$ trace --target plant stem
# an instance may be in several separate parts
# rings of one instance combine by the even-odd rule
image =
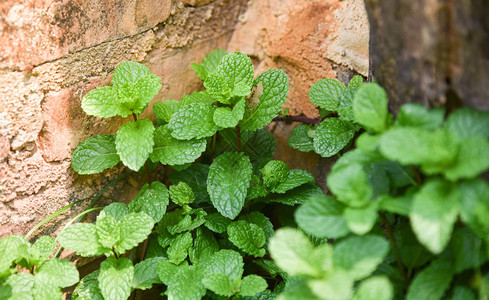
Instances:
[[[272,120],[275,121],[286,121],[299,122],[309,124],[319,124],[323,121],[319,119],[313,119],[303,116],[287,116],[285,117],[276,117]]]
[[[381,218],[383,223],[385,226],[385,230],[388,238],[389,238],[391,246],[392,249],[399,269],[404,280],[407,286],[409,283],[409,279],[404,266],[401,259],[393,231],[393,230],[384,212],[378,212],[378,213]]]
[[[138,119],[137,115],[134,113],[132,115],[134,119],[134,121],[137,121]]]
[[[238,126],[236,126],[236,131],[237,147],[237,151],[240,152],[241,150],[241,138],[240,127]]]

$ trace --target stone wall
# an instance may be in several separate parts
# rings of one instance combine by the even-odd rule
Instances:
[[[349,79],[353,73],[368,74],[368,26],[363,4],[361,0],[250,0],[66,0],[62,1],[50,0],[3,0],[0,6],[0,236],[13,233],[25,233],[45,216],[74,201],[95,195],[105,185],[125,170],[118,166],[99,175],[79,176],[70,169],[70,155],[80,141],[94,134],[115,133],[119,125],[127,120],[118,117],[107,120],[88,116],[80,109],[81,98],[91,89],[108,84],[114,69],[121,61],[132,60],[142,62],[162,79],[163,88],[154,101],[179,98],[202,87],[189,65],[193,62],[200,62],[207,53],[217,48],[243,52],[251,56],[259,71],[274,67],[284,68],[289,76],[291,88],[287,104],[293,114],[317,115],[315,108],[308,102],[307,93],[311,84],[324,77]],[[136,173],[110,188],[105,195],[117,200],[129,201],[141,183]],[[48,228],[46,232],[55,230],[70,217],[86,208],[88,200],[77,205]],[[291,131],[282,128],[278,133]]]

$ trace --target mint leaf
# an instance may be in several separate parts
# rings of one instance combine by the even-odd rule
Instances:
[[[388,300],[393,299],[394,295],[394,289],[391,283],[387,277],[383,276],[375,276],[365,280],[360,283],[352,300]]]
[[[239,285],[234,287],[232,282],[228,279],[226,275],[222,274],[209,274],[204,277],[203,282],[204,286],[218,295],[223,296],[229,297],[236,293],[239,289]],[[234,282],[240,283],[240,278]]]
[[[186,105],[173,115],[167,127],[172,130],[171,134],[175,139],[185,140],[196,139],[211,136],[215,134],[219,128],[214,122],[213,117],[216,107],[210,104],[196,103],[193,103]]]
[[[370,202],[367,206],[360,208],[353,208],[349,207],[345,208],[344,213],[344,218],[348,226],[352,232],[358,235],[362,235],[368,233],[374,226],[378,216],[377,214],[378,204],[377,202]]]
[[[397,197],[392,197],[388,195],[383,195],[379,197],[379,208],[383,210],[399,214],[404,216],[408,216],[411,210],[412,203],[413,199],[413,193],[406,193],[405,195]]]
[[[350,163],[352,164],[337,167],[333,167],[332,171],[327,178],[327,185],[336,197],[341,201],[351,207],[361,207],[367,204],[370,199],[372,194],[372,190],[367,181],[367,175],[362,166],[357,163]]]
[[[104,300],[103,296],[98,284],[98,278],[100,271],[96,270],[82,278],[74,290],[72,295],[74,300]]]
[[[176,278],[175,274],[179,271],[179,269],[185,268],[188,267],[188,262],[186,261],[179,265],[176,265],[164,259],[159,261],[157,265],[159,277],[162,283],[168,286],[172,285],[173,282]]]
[[[259,76],[255,81],[255,85],[259,85],[261,83],[263,87],[263,91],[259,96],[259,103],[247,103],[247,107],[243,118],[240,122],[239,125],[243,130],[252,131],[259,129],[263,127],[272,121],[274,117],[276,117],[285,103],[289,88],[287,76],[283,70],[275,69],[270,69]]]
[[[128,258],[122,257],[118,259],[113,256],[111,256],[100,264],[100,272],[98,277],[99,287],[104,298],[107,299],[119,300],[117,299],[125,300],[129,297],[132,290],[132,285],[134,278],[134,268],[131,261]]]
[[[98,243],[102,245],[103,247],[111,249],[120,239],[120,235],[119,222],[115,219],[109,216],[104,216],[101,213],[97,218],[97,229]]]
[[[125,215],[129,214],[129,210],[128,206],[124,203],[118,202],[114,202],[103,208],[103,212],[106,216],[110,216],[116,220],[121,220]]]
[[[207,141],[204,139],[178,140],[171,135],[171,131],[167,125],[156,128],[154,135],[154,140],[155,144],[152,152],[149,156],[154,163],[158,161],[163,164],[176,165],[180,165],[193,162],[205,151]]]
[[[318,238],[339,238],[347,235],[350,231],[343,216],[344,205],[330,197],[325,195],[318,195],[311,198],[296,210],[295,219],[300,228],[304,230],[307,233]]]
[[[353,122],[354,120],[353,105],[354,94],[355,95],[357,89],[349,88],[344,91],[339,99],[339,105],[337,109],[339,118],[345,121],[349,121]]]
[[[386,94],[383,88],[381,88],[377,83],[366,83],[359,88],[354,97],[353,104],[353,112],[355,121],[372,132],[381,132],[387,129],[390,121],[387,104],[388,102]]]
[[[327,295],[331,297],[331,299],[350,299],[353,291],[353,280],[343,271],[336,271],[325,276],[325,278],[313,280],[309,281],[308,284],[313,293],[317,296]]]
[[[195,238],[193,247],[189,247],[189,257],[192,264],[196,264],[207,259],[211,255],[219,250],[219,247],[215,238],[211,231],[205,228],[197,228],[195,232]]]
[[[171,242],[170,246],[167,251],[168,259],[171,262],[178,265],[187,257],[189,248],[191,247],[193,242],[192,235],[189,231],[184,233],[180,234]]]
[[[168,229],[177,224],[182,220],[183,216],[183,209],[176,209],[176,210],[166,213],[158,224],[157,226],[158,236],[158,242],[160,246],[164,248],[168,247],[175,237],[174,235],[169,233]]]
[[[124,88],[128,84],[133,84],[137,83],[140,79],[151,75],[149,68],[142,64],[132,61],[126,61],[119,64],[115,70],[112,79],[112,83],[115,88]]]
[[[82,100],[81,106],[84,111],[89,115],[108,118],[112,117],[117,115],[122,117],[126,117],[132,113],[131,109],[119,103],[117,90],[112,87],[107,86],[105,87],[100,87],[90,91]]]
[[[356,129],[354,125],[350,122],[341,120],[337,118],[327,118],[317,127],[315,131],[314,142],[314,148],[315,152],[319,154],[323,157],[330,157],[336,154],[346,146],[347,146],[354,136]]]
[[[348,84],[348,89],[358,89],[364,82],[364,78],[360,75],[354,75],[350,80]]]
[[[153,138],[153,134],[155,130],[154,125],[147,119],[140,119],[140,120],[128,122],[121,126],[118,131],[115,142],[117,151],[123,163],[131,169],[137,171],[143,166],[153,149],[154,142]]]
[[[404,127],[415,127],[429,130],[433,130],[439,128],[443,125],[445,112],[443,108],[436,108],[428,110],[423,106],[419,104],[411,103],[407,103],[402,106],[397,116],[396,125]]]
[[[228,107],[218,107],[215,111],[213,117],[214,123],[220,127],[225,128],[235,127],[238,123],[243,117],[245,109],[246,100],[243,98],[237,102],[232,109]]]
[[[317,186],[313,184],[308,183],[300,186],[291,190],[290,190],[283,194],[271,194],[266,196],[262,201],[267,202],[278,202],[283,204],[292,206],[306,202],[309,199],[315,196],[323,194],[323,191]]]
[[[444,174],[447,179],[454,181],[463,178],[472,178],[489,169],[489,143],[486,138],[471,136],[461,141],[456,158],[452,166],[445,171]]]
[[[304,170],[296,169],[292,169],[294,170],[289,170],[289,173],[287,179],[283,182],[277,185],[272,191],[272,192],[277,193],[284,193],[297,187],[307,183],[314,183],[314,177],[308,172]]]
[[[448,289],[453,276],[453,266],[451,261],[443,258],[439,258],[434,261],[427,267],[417,274],[409,287],[406,299],[409,300],[437,300],[442,298],[446,290]]]
[[[144,213],[131,213],[123,217],[123,218],[120,222],[120,228],[121,236],[119,241],[114,248],[114,251],[119,254],[123,254],[124,252],[133,248],[143,241],[148,237],[152,230],[154,225],[154,220],[148,215]]]
[[[232,96],[246,96],[250,93],[253,82],[253,76],[254,74],[253,65],[250,58],[245,54],[238,52],[225,55],[220,61],[216,73],[221,76],[229,87],[232,92]]]
[[[178,185],[174,185],[170,186],[170,196],[173,202],[179,206],[183,206],[191,203],[195,201],[195,196],[192,190],[189,185],[188,185],[184,182],[179,182]]]
[[[166,100],[163,102],[158,102],[153,105],[153,113],[155,114],[156,118],[164,122],[164,123],[168,123],[173,115],[178,111],[182,103],[176,100]]]
[[[334,79],[322,79],[313,84],[310,89],[309,93],[309,97],[312,103],[324,109],[331,111],[336,111],[339,105],[339,100],[342,94],[347,88],[340,82]]]
[[[243,278],[241,282],[241,288],[239,294],[239,295],[244,296],[250,296],[248,297],[254,296],[259,293],[264,291],[268,286],[268,285],[265,279],[257,275],[248,275]]]
[[[227,227],[231,222],[232,221],[219,213],[213,213],[208,215],[204,218],[206,219],[205,226],[211,230],[217,233],[223,233],[226,231]]]
[[[19,273],[11,275],[5,278],[0,281],[0,298],[5,299],[28,300],[35,299],[33,293],[35,283],[35,279],[33,275],[24,273]]]
[[[229,240],[241,250],[247,253],[256,257],[262,257],[266,254],[266,250],[263,247],[266,241],[266,237],[264,231],[257,225],[253,223],[250,223],[244,220],[238,220],[240,221],[233,222],[227,227],[227,231]]]
[[[470,229],[466,227],[456,228],[449,245],[455,258],[454,269],[454,273],[459,273],[468,269],[478,268],[488,260],[488,256],[482,240]]]
[[[204,265],[205,271],[205,277],[210,274],[222,274],[226,276],[232,283],[236,278],[240,279],[244,271],[244,267],[243,258],[238,252],[231,250],[224,249],[214,253],[209,259],[205,261]]]
[[[314,141],[312,137],[308,133],[312,130],[312,126],[308,124],[300,124],[294,128],[288,140],[288,145],[292,148],[296,149],[303,152],[308,152],[314,150]]]
[[[215,158],[209,170],[209,174],[207,182],[207,188],[211,201],[216,209],[224,216],[233,219],[237,216],[243,207],[247,192],[250,183],[252,172],[252,166],[249,159],[243,153],[233,152],[226,152]]]
[[[159,222],[162,218],[166,211],[167,207],[169,203],[169,195],[168,190],[164,184],[158,181],[151,182],[151,185],[145,184],[140,190],[137,195],[128,205],[130,212],[142,212],[152,217],[155,223]]]
[[[83,223],[78,223],[69,226],[62,231],[58,237],[58,240],[62,247],[74,251],[79,255],[86,257],[98,256],[110,252],[111,249],[103,247],[98,241],[97,228],[95,224]]]
[[[194,163],[189,167],[184,170],[180,171],[174,171],[170,173],[169,178],[172,184],[176,184],[180,182],[184,182],[191,187],[193,192],[195,196],[195,203],[205,202],[209,200],[209,196],[207,192],[207,179],[210,166],[198,163]]]
[[[421,244],[422,244],[433,253],[438,254],[442,252],[447,244],[450,238],[454,224],[457,218],[459,210],[460,194],[459,189],[448,182],[438,179],[434,179],[425,183],[415,195],[412,205],[410,215],[409,215],[413,231],[416,235]]]
[[[194,92],[192,94],[183,96],[182,101],[181,99],[181,104],[180,108],[182,108],[188,105],[193,103],[207,105],[212,105],[212,104],[217,101],[205,90],[204,91]]]
[[[73,285],[79,281],[79,276],[77,268],[70,262],[66,260],[62,259],[52,258],[40,266],[36,271],[35,278],[36,276],[36,282],[40,276],[43,283],[63,288],[68,287]]]
[[[15,235],[11,235],[0,239],[0,277],[7,276],[11,274],[11,269],[12,265],[17,259],[22,257],[20,249],[24,247],[30,247],[29,242],[22,236]]]
[[[232,91],[232,87],[228,85],[224,77],[216,73],[212,73],[207,76],[204,82],[205,87],[207,92],[214,98],[218,101],[224,104],[231,104],[232,102],[231,96]]]
[[[260,229],[262,229],[265,234],[267,241],[273,236],[274,232],[273,225],[270,220],[270,219],[260,212],[256,211],[254,211],[246,215],[242,215],[239,219],[244,220],[257,225]],[[267,245],[267,242],[264,244]]]
[[[74,170],[79,174],[93,174],[101,172],[116,165],[121,160],[117,152],[115,144],[115,135],[98,135],[86,139],[77,146],[73,153],[71,163]]]
[[[474,230],[480,237],[486,237],[489,232],[489,198],[486,196],[489,195],[489,184],[485,181],[481,179],[476,179],[468,181],[464,181],[459,184],[459,186],[461,197],[461,203],[460,212],[462,221]]]
[[[202,282],[202,274],[199,268],[192,266],[184,266],[177,269],[176,273],[173,274],[174,277],[168,286],[167,293],[169,299],[200,299],[206,294],[206,290]]]
[[[366,277],[373,272],[389,252],[389,242],[380,236],[370,235],[365,235],[363,236],[355,236],[349,237],[341,241],[335,246],[333,254],[333,262],[335,267],[345,270],[351,278],[358,280]],[[355,248],[355,252],[351,250]]]
[[[285,162],[278,160],[271,160],[260,170],[262,174],[263,184],[268,188],[273,188],[277,186],[277,185],[286,181],[289,175],[289,169]]]
[[[476,136],[481,137],[487,139],[489,136],[489,112],[485,111],[479,111],[469,108],[462,108],[449,115],[446,121],[445,127],[452,132],[455,136],[461,140],[470,136]]]
[[[134,279],[132,285],[133,288],[136,289],[146,290],[151,288],[153,284],[160,284],[162,283],[159,277],[158,272],[158,262],[164,258],[161,257],[156,257],[152,258],[148,258],[140,262],[134,266]]]
[[[216,71],[220,61],[227,53],[225,50],[220,49],[216,49],[207,55],[203,60],[201,64],[197,64],[195,63],[191,64],[192,70],[193,68],[196,72],[199,78],[203,81],[205,81],[208,75],[208,74],[213,73]]]
[[[49,257],[55,249],[56,243],[52,237],[50,236],[41,236],[40,238],[36,240],[36,242],[32,245],[31,250],[40,260],[45,260],[49,258]]]
[[[192,210],[191,214],[187,214],[189,209],[187,206],[184,210],[186,214],[176,225],[170,226],[167,228],[169,233],[174,234],[186,231],[191,231],[205,223],[205,216],[208,214],[202,209],[198,209]]]

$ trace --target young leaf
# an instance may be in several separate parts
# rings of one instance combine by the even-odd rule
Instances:
[[[131,261],[128,258],[122,257],[118,259],[113,256],[110,256],[100,264],[100,272],[98,277],[99,287],[103,295],[104,299],[122,300],[126,300],[130,295],[134,278],[134,268]]]
[[[179,182],[178,185],[174,185],[170,186],[170,196],[172,201],[176,204],[180,206],[183,206],[191,203],[195,201],[195,196],[191,188],[184,182]]]
[[[260,212],[256,211],[254,211],[246,215],[243,215],[238,219],[247,221],[256,225],[261,229],[262,229],[265,234],[267,241],[273,236],[274,232],[273,225],[270,220],[270,219]],[[264,244],[267,245],[267,242]]]
[[[354,136],[356,129],[354,125],[350,122],[341,120],[337,118],[327,118],[316,128],[315,132],[314,141],[313,143],[315,152],[319,154],[323,157],[330,157],[336,154],[346,146],[349,145],[348,144]]]
[[[205,81],[208,74],[213,73],[216,71],[220,61],[227,53],[225,50],[220,49],[216,49],[207,55],[203,60],[201,64],[198,64],[194,63],[190,66],[197,72],[198,77],[203,81]]]
[[[116,220],[120,220],[129,213],[129,209],[127,205],[124,203],[118,202],[114,202],[103,208],[103,212],[106,216],[110,216]]]
[[[272,192],[277,193],[284,193],[295,188],[307,183],[314,183],[314,177],[308,172],[304,170],[296,169],[292,169],[294,170],[289,170],[289,173],[286,180],[283,182],[277,185],[272,191]]]
[[[130,212],[142,212],[152,217],[155,223],[159,222],[162,218],[166,211],[167,207],[169,203],[169,195],[168,190],[164,184],[158,181],[155,181],[150,184],[145,184],[140,190],[137,195],[128,205]]]
[[[107,118],[112,117],[117,115],[122,117],[126,117],[132,113],[131,109],[119,103],[117,90],[112,87],[107,86],[105,87],[100,87],[90,91],[82,100],[81,106],[85,113],[95,116]]]
[[[168,229],[177,224],[181,221],[184,216],[183,209],[176,209],[176,210],[166,213],[158,224],[157,226],[158,236],[158,242],[160,246],[164,248],[168,247],[175,238],[174,234],[169,233]]]
[[[294,128],[288,140],[288,145],[292,148],[296,149],[303,152],[308,152],[314,150],[314,141],[312,137],[308,134],[311,129],[311,125],[307,124],[301,124]]]
[[[355,208],[347,207],[344,211],[344,218],[348,226],[352,232],[358,235],[362,235],[368,233],[373,227],[377,219],[377,214],[378,202],[371,202],[365,207],[359,208]]]
[[[390,120],[387,105],[388,102],[385,90],[375,83],[368,83],[362,85],[355,94],[353,102],[353,112],[355,121],[373,132],[381,132],[387,129]]]
[[[153,136],[155,129],[153,124],[147,119],[140,119],[140,120],[128,122],[121,126],[118,131],[115,142],[117,151],[123,163],[131,169],[137,172],[144,164],[153,150],[154,141]]]
[[[241,282],[241,288],[239,294],[239,295],[244,296],[252,297],[259,293],[264,291],[268,286],[268,285],[265,279],[257,275],[248,275],[243,278]]]
[[[226,152],[215,158],[209,170],[209,174],[207,182],[207,188],[211,201],[216,209],[224,216],[233,219],[237,216],[243,207],[247,192],[250,183],[252,172],[252,166],[249,159],[243,153],[233,152]]]
[[[331,111],[336,111],[339,105],[339,100],[342,94],[347,88],[340,82],[334,79],[322,79],[313,84],[310,89],[309,93],[309,97],[312,103],[324,109]]]
[[[437,108],[428,110],[423,106],[419,104],[413,103],[407,103],[402,106],[397,116],[396,125],[404,127],[415,127],[430,130],[434,130],[441,127],[443,124],[445,112],[443,108]]]
[[[79,274],[77,268],[70,262],[66,260],[62,259],[52,258],[40,266],[36,271],[35,278],[36,276],[36,281],[39,280],[39,277],[42,277],[41,281],[45,284],[63,288],[68,287],[73,285],[79,281]]]
[[[209,94],[218,101],[224,104],[232,104],[232,87],[227,84],[226,79],[222,76],[216,73],[212,73],[207,76],[204,82],[204,86]]]
[[[134,279],[132,285],[133,288],[136,289],[146,290],[151,288],[153,284],[160,284],[162,283],[159,277],[158,272],[158,262],[164,258],[161,257],[156,257],[152,258],[148,258],[140,262],[134,266]]]
[[[211,231],[205,228],[197,228],[195,234],[194,246],[189,248],[189,257],[192,263],[192,264],[196,264],[207,259],[211,255],[219,250],[219,247],[215,238]]]
[[[166,100],[163,102],[158,102],[153,105],[153,113],[155,114],[156,118],[164,122],[164,123],[168,123],[173,115],[174,114],[178,111],[181,105],[181,102],[176,100]]]
[[[327,185],[336,197],[350,207],[361,207],[367,204],[370,199],[372,194],[372,190],[367,181],[367,176],[361,164],[356,163],[352,163],[350,164],[334,168],[327,178]]]
[[[260,75],[255,81],[256,84],[262,83],[263,87],[263,92],[259,97],[260,100],[258,104],[248,103],[243,119],[240,121],[239,125],[243,130],[252,131],[259,129],[263,127],[272,121],[274,117],[276,117],[285,103],[289,88],[287,76],[283,70],[275,69],[271,69]]]
[[[214,135],[220,128],[214,122],[213,118],[216,107],[210,104],[198,103],[191,103],[184,106],[177,112],[173,115],[167,127],[171,130],[171,135],[175,138],[181,140],[186,140],[197,139]]]
[[[205,271],[205,276],[212,274],[222,274],[226,276],[231,282],[237,278],[241,279],[244,269],[243,257],[237,252],[232,250],[224,249],[214,253],[209,259],[205,261],[204,265]]]
[[[32,253],[36,253],[34,254],[39,257],[40,260],[45,260],[49,258],[49,257],[55,249],[56,244],[54,240],[51,236],[42,236],[32,245],[31,249]]]
[[[453,276],[453,264],[449,259],[439,258],[434,261],[427,267],[417,274],[409,287],[406,300],[440,300],[449,286]]]
[[[438,254],[442,252],[450,239],[453,227],[458,215],[460,203],[460,192],[458,188],[443,180],[439,179],[435,179],[426,182],[415,196],[411,207],[410,218],[412,228],[421,244],[422,244],[433,253]]]
[[[340,98],[339,99],[339,105],[337,109],[338,115],[341,120],[348,121],[352,122],[356,120],[354,119],[353,106],[353,102],[354,96],[357,90],[357,88],[352,88],[348,87],[342,94]]]
[[[216,73],[222,77],[230,88],[233,95],[240,96],[246,96],[250,93],[253,82],[253,76],[254,74],[253,65],[250,58],[245,54],[238,52],[230,53],[223,57],[219,63]]]
[[[238,220],[240,221],[233,222],[227,227],[227,231],[229,238],[229,240],[241,250],[247,253],[256,257],[262,257],[266,254],[266,250],[262,248],[265,244],[266,238],[264,231],[257,225],[243,220]]]
[[[73,169],[79,174],[93,174],[101,172],[116,165],[121,160],[117,152],[115,144],[116,135],[98,135],[86,139],[76,147],[73,153],[71,163]]]
[[[290,190],[283,194],[271,194],[266,196],[262,201],[269,203],[270,202],[278,202],[283,204],[292,206],[306,202],[309,199],[318,195],[324,194],[320,187],[310,183],[299,186],[299,187]]]
[[[479,111],[469,108],[462,108],[450,114],[446,121],[445,127],[461,140],[470,136],[477,136],[486,139],[489,137],[489,112],[485,111]]]
[[[171,131],[167,125],[156,128],[154,135],[154,140],[155,144],[152,152],[149,156],[154,163],[158,161],[163,164],[176,165],[180,165],[193,162],[205,151],[207,141],[204,139],[178,140],[171,135]]]
[[[352,300],[389,300],[393,299],[394,295],[394,289],[391,283],[387,277],[383,276],[375,276],[361,282]]]
[[[214,123],[222,128],[226,128],[235,127],[242,118],[245,110],[245,106],[246,102],[244,98],[243,98],[237,102],[232,109],[228,107],[218,107],[215,111],[213,117]]]
[[[120,234],[119,221],[109,216],[103,216],[102,214],[98,216],[96,225],[97,229],[98,242],[104,247],[110,249],[120,240]]]
[[[225,217],[219,213],[213,213],[208,215],[204,218],[206,219],[205,226],[214,232],[218,233],[222,233],[226,232],[227,227],[231,222],[231,220]]]
[[[119,241],[114,248],[115,252],[119,254],[123,254],[124,252],[133,248],[143,241],[148,237],[152,230],[154,225],[154,220],[148,215],[144,213],[131,213],[123,217],[123,218],[120,222],[120,228],[121,236]]]
[[[180,171],[174,171],[170,173],[169,178],[172,184],[177,184],[180,182],[184,182],[191,187],[193,192],[195,196],[195,203],[205,202],[210,200],[207,191],[207,179],[210,166],[198,163],[194,163],[189,167],[184,170]]]
[[[370,235],[365,235],[363,236],[354,236],[344,239],[335,246],[333,256],[333,262],[335,267],[345,270],[349,275],[352,278],[356,280],[363,279],[373,272],[389,252],[389,242],[380,236]]]
[[[281,183],[285,182],[288,177],[290,172],[288,166],[283,161],[277,160],[270,160],[261,170],[264,185],[268,188],[274,188]]]
[[[72,296],[74,300],[104,300],[103,296],[98,283],[98,278],[100,271],[96,270],[82,278],[73,292]]]
[[[453,165],[444,172],[446,178],[453,181],[463,178],[474,178],[489,168],[489,143],[486,138],[472,136],[461,141],[459,149]]]
[[[97,256],[108,253],[112,249],[103,247],[98,241],[97,228],[95,224],[83,223],[78,223],[69,226],[62,231],[58,238],[58,240],[62,247],[74,251],[79,255],[86,257]]]
[[[350,231],[343,216],[344,205],[328,196],[323,194],[311,198],[296,210],[295,219],[300,228],[312,236],[319,238],[339,238],[347,235]]]
[[[179,264],[187,257],[189,248],[191,247],[193,242],[192,235],[190,232],[184,232],[186,233],[179,234],[172,242],[170,246],[167,251],[168,259],[171,262],[177,265]]]

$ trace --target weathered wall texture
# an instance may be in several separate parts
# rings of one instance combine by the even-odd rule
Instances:
[[[284,68],[289,74],[291,90],[287,104],[295,114],[303,113],[309,116],[316,116],[316,110],[308,102],[307,92],[312,83],[324,77],[349,77],[353,70],[366,76],[368,61],[368,27],[362,1],[358,0],[271,0],[267,1],[225,0],[59,0],[8,0],[0,2],[0,236],[12,233],[25,233],[37,222],[50,213],[74,201],[94,195],[113,178],[125,170],[120,165],[99,175],[79,176],[70,169],[70,155],[80,141],[94,134],[114,133],[125,120],[117,117],[109,120],[86,116],[80,107],[81,98],[93,88],[109,84],[113,70],[121,61],[132,60],[142,62],[162,78],[163,88],[154,100],[179,99],[185,94],[200,89],[201,85],[190,67],[190,63],[200,61],[209,52],[217,48],[242,51],[252,56],[258,68],[262,70],[272,67]],[[119,200],[130,200],[140,184],[137,174],[109,189],[106,195]],[[77,206],[63,218],[58,220],[58,225],[87,206],[88,202]]]

